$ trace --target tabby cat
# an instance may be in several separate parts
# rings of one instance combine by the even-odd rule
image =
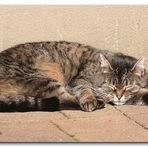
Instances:
[[[55,40],[50,42],[38,42],[21,44],[5,50],[0,53],[0,111],[14,111],[49,110],[53,110],[58,107],[59,104],[70,103],[76,103],[85,111],[93,111],[96,109],[104,107],[106,103],[111,103],[116,105],[131,104],[148,104],[148,75],[144,67],[144,58],[138,60],[135,58],[119,53],[115,53],[105,50],[100,50],[87,45],[77,43],[62,41],[56,42]]]

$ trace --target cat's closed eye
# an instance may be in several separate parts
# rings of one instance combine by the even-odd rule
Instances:
[[[137,85],[129,85],[126,87],[126,91],[128,91],[132,93],[137,93],[140,89],[141,88]]]
[[[123,86],[128,86],[130,82],[129,81],[127,78],[125,79],[123,79],[122,82]]]
[[[111,83],[113,86],[117,85],[118,81],[118,79],[117,78],[113,78],[111,79]]]

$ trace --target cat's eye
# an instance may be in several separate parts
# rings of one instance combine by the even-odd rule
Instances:
[[[141,88],[137,85],[128,85],[130,86],[126,87],[126,90],[131,92],[132,93],[137,93],[139,90]]]
[[[111,88],[111,90],[116,91],[118,89],[113,85],[109,85],[109,88]]]
[[[117,79],[111,79],[111,83],[112,85],[116,85],[118,83]]]
[[[124,86],[128,86],[129,84],[129,80],[127,79],[123,79],[123,81],[122,82]]]

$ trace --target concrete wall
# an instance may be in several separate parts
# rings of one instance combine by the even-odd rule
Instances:
[[[74,41],[91,45],[100,48],[105,49],[109,49],[115,51],[122,51],[123,53],[127,53],[136,57],[148,56],[148,6],[0,6],[0,50],[3,50],[13,45],[25,42],[47,40],[63,40]]]

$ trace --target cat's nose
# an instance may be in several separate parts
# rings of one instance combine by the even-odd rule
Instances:
[[[117,95],[118,100],[122,99],[120,98],[122,97],[118,97]]]
[[[122,98],[123,94],[122,90],[117,90],[116,93],[117,98],[120,100]]]

